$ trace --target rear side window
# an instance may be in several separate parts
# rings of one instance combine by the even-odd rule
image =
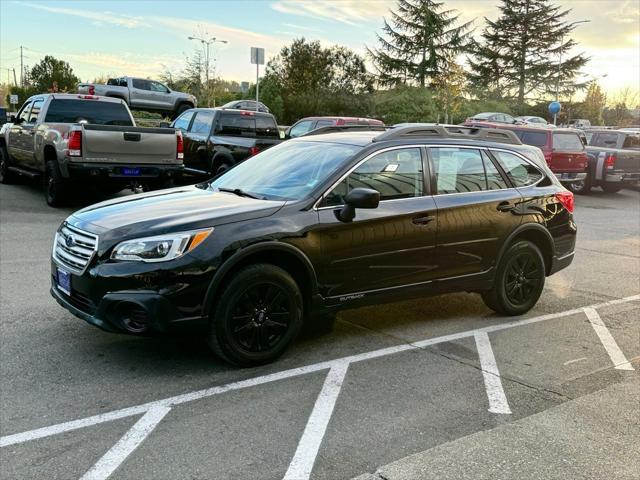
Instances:
[[[255,137],[255,117],[251,115],[227,114],[222,114],[218,122],[217,133],[221,135],[247,136],[251,137]]]
[[[259,115],[255,117],[256,129],[256,136],[261,137],[268,137],[279,138],[279,131],[276,123],[273,117],[267,116],[263,116]]]
[[[509,187],[498,170],[488,157],[479,150],[450,147],[446,148],[431,148],[430,153],[433,164],[433,169],[436,181],[436,194],[448,194],[503,189]]]
[[[208,135],[211,131],[214,116],[214,112],[205,110],[203,111],[198,111],[193,122],[191,126],[190,132],[196,134],[204,134]]]
[[[581,152],[584,150],[584,146],[580,138],[577,134],[573,133],[559,133],[553,132],[553,150],[572,152]]]
[[[516,187],[522,187],[536,183],[543,178],[543,174],[535,167],[520,157],[511,153],[500,151],[491,151],[509,178]],[[576,135],[576,139],[579,140]]]
[[[49,123],[75,123],[84,122],[89,124],[108,125],[133,126],[133,122],[125,105],[119,102],[107,102],[96,100],[71,100],[53,99],[49,105],[45,121]]]
[[[150,83],[148,80],[140,79],[133,79],[132,82],[133,88],[145,90],[150,90]]]
[[[21,121],[25,122],[28,120],[30,111],[32,106],[32,102],[27,102],[23,107],[18,117]]]
[[[329,126],[333,126],[335,122],[332,120],[319,120],[316,125],[316,128],[319,128]]]
[[[618,140],[618,133],[600,133],[596,134],[594,143],[592,144],[594,145],[606,147],[616,147]]]
[[[188,128],[194,113],[193,111],[189,111],[184,113],[174,122],[174,128],[179,129],[186,132]]]
[[[547,145],[547,132],[539,132],[524,130],[513,130],[521,141],[523,143],[529,145],[540,147]]]

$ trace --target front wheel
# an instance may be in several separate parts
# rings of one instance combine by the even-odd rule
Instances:
[[[609,193],[616,193],[620,191],[622,189],[624,185],[619,183],[603,183],[601,186],[604,192]]]
[[[538,247],[529,241],[523,240],[510,246],[505,253],[500,261],[492,289],[480,293],[487,306],[498,313],[506,315],[521,315],[530,310],[537,302],[542,292],[546,278],[544,259]]]
[[[298,333],[302,324],[303,304],[301,292],[296,282],[285,270],[271,264],[257,264],[243,269],[233,276],[219,298],[211,320],[208,341],[210,348],[221,358],[231,363],[242,366],[254,366],[272,362],[281,355]]]

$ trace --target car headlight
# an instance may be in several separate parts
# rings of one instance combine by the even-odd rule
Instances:
[[[110,258],[114,260],[128,261],[159,262],[171,260],[177,258],[194,249],[201,243],[213,232],[213,228],[208,229],[186,232],[175,233],[129,240],[119,243],[114,249]]]

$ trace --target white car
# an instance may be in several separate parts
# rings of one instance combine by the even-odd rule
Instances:
[[[517,119],[515,120],[528,126],[532,126],[547,127],[552,128],[556,126],[547,122],[544,118],[537,116],[519,116],[514,118]]]

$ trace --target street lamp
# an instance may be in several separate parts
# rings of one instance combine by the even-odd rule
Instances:
[[[206,81],[207,103],[207,107],[209,107],[209,61],[210,57],[209,52],[209,48],[211,44],[218,43],[227,44],[229,41],[219,39],[212,37],[208,39],[204,39],[199,37],[189,36],[188,39],[191,40],[195,40],[201,42],[205,51],[205,75]]]
[[[559,102],[559,88],[561,72],[562,48],[564,45],[564,32],[561,36],[560,48],[559,53],[558,67],[556,87],[556,102]],[[591,20],[580,20],[582,21],[577,21],[570,24],[570,26],[573,26],[584,23],[589,23]],[[554,114],[554,125],[558,124],[557,123],[557,114]]]

